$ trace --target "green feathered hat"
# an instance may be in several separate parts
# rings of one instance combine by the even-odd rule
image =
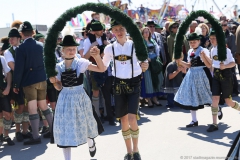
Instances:
[[[17,28],[12,28],[9,33],[8,36],[9,37],[17,37],[21,38],[20,34]]]
[[[21,23],[20,30],[18,31],[22,32],[27,31],[33,31],[33,28],[30,22],[26,21],[25,22],[24,21],[22,25]]]
[[[44,38],[46,37],[42,34],[37,31],[39,30],[36,30],[36,36],[35,34],[34,38],[37,42],[40,38]]]
[[[152,20],[148,20],[146,26],[149,25],[155,25],[155,22]]]
[[[191,33],[187,38],[188,41],[199,40],[202,38],[196,34],[198,33]]]
[[[2,51],[3,51],[9,48],[10,46],[9,42],[9,38],[7,37],[2,37],[1,39],[1,43],[3,43],[1,50]]]
[[[216,36],[216,34],[215,30],[211,30],[210,34],[208,35],[212,36],[212,35]]]
[[[118,25],[122,25],[120,23],[113,19],[111,19],[111,28]]]
[[[102,23],[99,21],[93,21],[91,24],[91,30],[94,31],[100,31],[104,29]]]
[[[77,43],[72,35],[66,35],[63,40],[59,45],[62,46],[79,46],[79,44]]]

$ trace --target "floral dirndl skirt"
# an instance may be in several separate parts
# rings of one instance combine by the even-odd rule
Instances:
[[[54,118],[53,130],[54,140],[56,144],[60,147],[74,147],[78,146],[87,142],[87,138],[95,138],[98,134],[98,128],[97,123],[93,115],[92,105],[89,97],[86,93],[82,85],[78,86],[70,87],[63,87],[59,95],[56,107]]]
[[[195,110],[204,108],[204,105],[210,105],[212,102],[212,92],[211,92],[209,80],[203,68],[206,66],[200,66],[198,67],[191,67],[188,71],[181,84],[174,98],[175,104],[175,105],[187,110]]]

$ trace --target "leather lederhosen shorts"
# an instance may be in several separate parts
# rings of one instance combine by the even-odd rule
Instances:
[[[10,95],[6,95],[5,97],[5,95],[1,95],[0,98],[0,113],[3,111],[10,113],[12,112],[12,109],[10,101]],[[2,88],[1,91],[3,91]]]
[[[25,97],[27,100],[27,102],[34,100],[40,101],[41,100],[45,100],[46,98],[47,82],[45,81],[41,81],[43,82],[39,82],[25,87],[23,87],[23,92],[24,90]]]
[[[139,76],[129,79],[123,79],[115,78],[113,85],[113,92],[115,100],[115,106],[116,118],[120,118],[130,113],[131,114],[137,114],[139,106],[140,87],[140,76]]]
[[[231,98],[232,93],[233,89],[233,85],[232,72],[230,68],[222,70],[218,69],[215,68],[213,73],[212,90],[212,95],[215,96],[220,96],[222,92],[222,96],[225,100],[227,98]]]

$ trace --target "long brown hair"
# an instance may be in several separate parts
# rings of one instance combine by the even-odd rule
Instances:
[[[146,28],[149,32],[149,36],[148,39],[150,42],[152,35],[150,29],[147,27],[143,27],[141,30],[141,31],[142,36],[144,31]]]

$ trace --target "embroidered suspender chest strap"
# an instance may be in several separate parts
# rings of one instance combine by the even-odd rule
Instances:
[[[133,55],[134,43],[132,46],[131,54],[131,58],[129,58],[131,62],[132,73],[132,77],[131,78],[135,77],[134,76],[134,72],[133,63]],[[112,45],[113,58],[114,64],[114,68],[115,76],[116,78],[116,69],[115,56],[114,46]],[[130,56],[125,56],[128,57]]]

